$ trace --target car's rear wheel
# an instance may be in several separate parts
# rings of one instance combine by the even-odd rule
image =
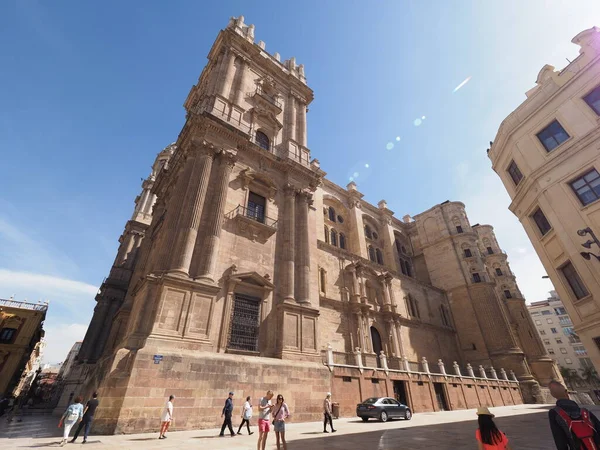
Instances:
[[[366,422],[370,419],[367,417],[361,417],[361,418],[363,422]]]
[[[405,420],[411,420],[412,416],[412,414],[410,410],[408,408],[405,412],[405,417],[404,415]]]
[[[380,420],[383,422],[387,422],[388,418],[388,416],[387,412],[383,411],[382,411],[380,415]]]

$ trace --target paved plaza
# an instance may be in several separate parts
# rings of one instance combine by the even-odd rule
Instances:
[[[369,450],[413,449],[443,449],[476,448],[474,433],[476,426],[474,410],[415,414],[411,421],[394,421],[386,423],[371,421],[364,423],[354,418],[338,419],[334,423],[338,433],[323,435],[321,423],[289,423],[287,433],[289,450],[306,450],[360,449]],[[90,437],[86,448],[155,449],[177,449],[200,448],[206,450],[228,449],[233,450],[256,449],[257,427],[253,426],[254,435],[218,438],[218,430],[170,432],[166,440],[157,440],[158,434],[146,434]],[[547,420],[548,405],[519,405],[493,408],[499,427],[507,433],[516,450],[553,450],[554,446]],[[59,447],[61,430],[56,427],[59,419],[49,416],[23,416],[23,421],[7,424],[4,419],[0,425],[0,449]],[[275,433],[270,433],[267,449],[275,449]],[[80,448],[81,436],[77,444],[67,444],[66,448]],[[591,407],[592,412],[600,413],[600,407]]]

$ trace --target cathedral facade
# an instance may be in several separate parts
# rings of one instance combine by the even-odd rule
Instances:
[[[230,390],[238,397],[260,397],[268,388],[284,394],[297,421],[321,418],[322,399],[329,390],[340,404],[341,415],[353,415],[358,401],[373,395],[396,396],[417,412],[542,401],[541,386],[560,376],[534,328],[508,262],[489,225],[470,225],[463,203],[447,201],[415,216],[398,219],[382,199],[376,206],[366,202],[353,181],[345,189],[330,181],[307,147],[307,107],[313,98],[301,64],[266,53],[264,42],[254,43],[254,28],[239,17],[220,32],[208,56],[207,65],[185,101],[186,121],[176,142],[159,153],[123,233],[115,262],[97,297],[97,305],[66,392],[85,394],[97,389],[102,401],[94,422],[97,432],[138,432],[154,429],[166,396],[173,394],[177,399],[176,429],[206,428],[217,424],[223,399]]]

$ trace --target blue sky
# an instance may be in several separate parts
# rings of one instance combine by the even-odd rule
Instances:
[[[368,201],[375,203],[384,197],[396,215],[415,214],[447,199],[465,201],[472,222],[492,223],[528,301],[542,300],[552,285],[540,278],[545,272],[517,220],[507,210],[509,201],[484,152],[503,118],[525,99],[524,92],[533,86],[538,72],[547,62],[561,69],[579,50],[570,41],[579,31],[600,24],[600,3],[596,0],[461,1],[385,1],[219,2],[173,1],[102,2],[7,0],[0,3],[0,139],[2,186],[0,190],[0,299],[15,295],[16,300],[51,300],[46,324],[49,362],[61,361],[74,341],[83,337],[94,306],[94,294],[112,265],[120,235],[156,153],[176,138],[186,116],[182,104],[201,71],[214,38],[231,16],[243,15],[256,26],[256,40],[264,40],[269,53],[279,52],[284,60],[292,56],[305,65],[308,82],[316,94],[308,115],[308,145],[331,180],[345,186],[352,175]],[[470,75],[470,81],[454,94],[452,90]]]

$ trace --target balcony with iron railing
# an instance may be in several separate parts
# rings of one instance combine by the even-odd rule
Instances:
[[[226,218],[243,222],[250,225],[255,225],[259,227],[269,235],[273,233],[277,230],[278,221],[268,217],[258,210],[254,208],[248,208],[241,205],[238,205],[235,209],[226,214]]]
[[[43,303],[35,304],[31,303],[4,299],[0,299],[0,307],[6,307],[23,309],[41,311],[46,311],[48,308],[48,303]]]
[[[257,85],[256,91],[253,96],[256,100],[263,100],[268,103],[273,107],[274,107],[279,111],[277,114],[281,112],[282,108],[282,104],[280,100],[276,94],[271,94],[266,92],[262,85]]]

